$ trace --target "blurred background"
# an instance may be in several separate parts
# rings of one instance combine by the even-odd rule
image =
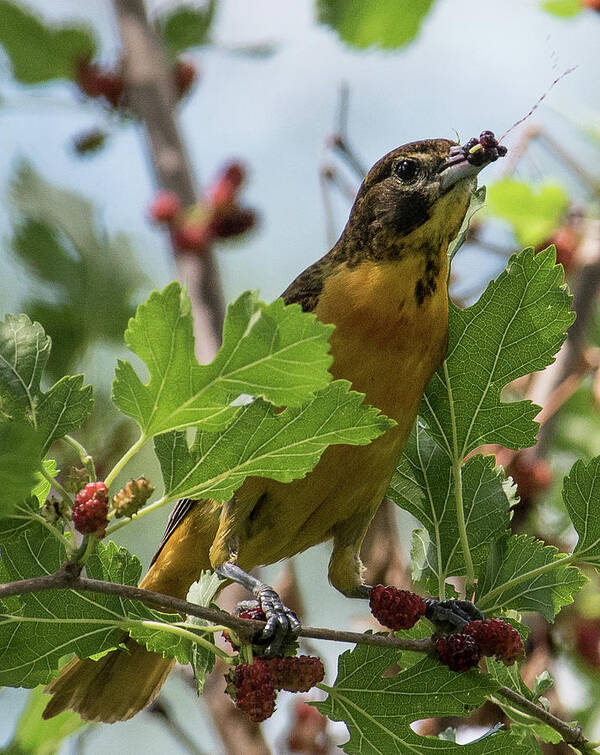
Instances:
[[[127,1],[0,2],[0,314],[23,311],[41,322],[53,338],[51,377],[82,370],[96,391],[96,411],[82,437],[102,468],[111,464],[131,442],[134,430],[110,408],[110,386],[116,357],[123,356],[122,333],[137,304],[177,276],[187,280],[198,320],[199,358],[209,359],[217,342],[223,303],[252,288],[270,301],[301,271],[328,250],[344,225],[362,172],[389,150],[405,142],[434,136],[465,140],[491,128],[509,149],[508,157],[486,169],[487,205],[474,216],[468,238],[453,264],[452,293],[458,303],[470,304],[518,248],[555,243],[575,297],[579,324],[552,370],[510,388],[545,406],[540,447],[520,454],[490,448],[518,482],[522,501],[512,524],[558,546],[569,541],[557,488],[574,459],[600,454],[600,325],[597,296],[600,279],[600,87],[598,83],[599,0],[512,0],[484,3],[468,0],[347,0],[145,2],[149,29],[161,45],[155,98],[145,99],[135,80],[143,61],[117,21]],[[233,718],[220,691],[199,700],[184,672],[172,675],[156,709],[121,725],[81,727],[74,715],[48,730],[38,722],[42,696],[22,690],[0,690],[0,744],[12,753],[189,752],[335,752],[346,731],[288,695],[261,731]],[[528,663],[531,678],[549,665],[558,683],[551,697],[554,711],[587,724],[589,736],[600,735],[600,601],[596,576],[556,626],[534,626],[535,650]],[[297,558],[292,569],[265,568],[265,579],[285,584],[307,624],[361,629],[369,625],[364,606],[341,598],[327,583],[328,545]],[[376,580],[398,583],[409,581],[407,521],[395,532],[397,513],[385,508],[374,526],[386,535],[366,542]],[[119,540],[148,563],[168,514],[162,511],[125,530]],[[315,649],[325,659],[329,682],[335,678],[335,658],[345,647],[325,642]],[[151,453],[127,472],[160,479]],[[164,119],[164,109],[178,124],[181,142]]]

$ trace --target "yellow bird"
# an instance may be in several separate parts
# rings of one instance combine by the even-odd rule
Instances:
[[[327,540],[333,541],[328,577],[333,586],[349,597],[368,598],[370,588],[363,583],[360,547],[370,522],[382,500],[412,428],[425,386],[445,357],[448,330],[447,251],[466,214],[479,170],[505,152],[488,131],[461,147],[446,139],[425,140],[400,146],[376,162],[362,183],[343,234],[331,250],[296,278],[282,296],[287,303],[297,302],[324,322],[336,324],[331,339],[332,375],[351,381],[353,389],[364,393],[367,401],[398,423],[368,446],[333,445],[326,450],[311,474],[286,484],[263,478],[248,478],[225,506],[210,500],[178,501],[171,515],[164,538],[140,587],[183,598],[202,570],[213,569],[223,578],[243,583],[260,602],[268,618],[265,635],[274,653],[287,635],[298,632],[300,624],[271,588],[246,573],[258,565],[271,564]],[[128,650],[116,649],[98,661],[74,659],[45,690],[53,695],[45,710],[44,719],[71,708],[87,720],[113,722],[128,719],[154,701],[174,663],[128,639]]]

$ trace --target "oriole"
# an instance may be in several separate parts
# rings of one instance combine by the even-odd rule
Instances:
[[[448,324],[447,247],[459,232],[480,169],[499,156],[489,137],[487,143],[461,148],[445,138],[409,143],[390,152],[375,164],[360,187],[344,232],[331,250],[297,277],[282,295],[286,303],[297,302],[324,322],[336,324],[331,338],[332,376],[350,380],[354,389],[364,393],[368,401],[398,423],[368,446],[330,445],[311,474],[287,484],[260,478],[248,478],[227,504],[221,505],[210,500],[180,501],[173,511],[163,540],[141,587],[183,598],[202,570],[213,569],[223,578],[237,580],[251,589],[266,611],[273,649],[285,634],[299,629],[296,617],[281,604],[274,590],[245,573],[257,565],[270,564],[328,540],[334,541],[328,575],[333,586],[349,597],[368,597],[369,587],[363,584],[359,550],[367,529],[386,492],[391,477],[412,428],[426,384],[445,356]],[[174,663],[128,639],[128,650],[116,649],[98,661],[74,659],[46,689],[53,695],[43,715],[46,719],[72,707],[86,720],[112,722],[130,718],[154,700]]]

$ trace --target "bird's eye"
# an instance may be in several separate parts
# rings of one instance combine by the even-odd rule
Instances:
[[[418,170],[418,164],[415,160],[407,159],[398,161],[394,167],[394,171],[397,177],[406,182],[411,181],[417,176]]]

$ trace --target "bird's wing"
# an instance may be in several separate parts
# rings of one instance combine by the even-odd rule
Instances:
[[[150,567],[154,564],[168,540],[190,511],[197,502],[196,500],[185,498],[177,501],[168,519],[166,528],[161,541],[150,563]]]

